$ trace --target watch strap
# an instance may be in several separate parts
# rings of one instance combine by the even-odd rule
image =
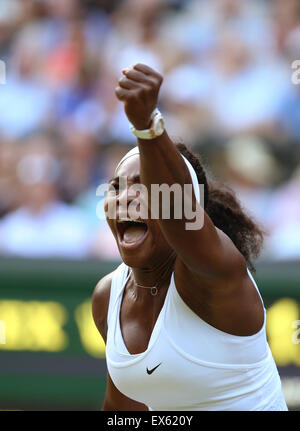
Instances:
[[[137,137],[141,139],[153,139],[158,136],[160,136],[163,132],[163,130],[158,134],[154,127],[156,121],[163,119],[161,112],[156,108],[152,113],[151,116],[151,124],[149,129],[139,130],[135,128],[132,124],[128,125],[132,133]]]

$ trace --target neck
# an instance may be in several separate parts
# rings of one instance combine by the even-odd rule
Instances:
[[[135,288],[143,294],[149,295],[150,289],[144,289],[141,287],[137,286],[137,284],[141,285],[145,287],[157,287],[159,291],[159,289],[168,278],[171,274],[173,270],[176,257],[176,254],[173,250],[167,257],[167,258],[158,264],[148,268],[132,268],[132,271],[135,284]]]

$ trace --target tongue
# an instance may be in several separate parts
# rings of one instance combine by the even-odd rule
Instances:
[[[128,227],[124,233],[123,238],[123,240],[127,243],[132,243],[136,242],[144,236],[146,230],[145,226],[141,226],[143,225],[139,226],[132,226]]]

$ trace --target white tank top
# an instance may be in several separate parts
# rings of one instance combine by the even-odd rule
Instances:
[[[206,410],[220,411],[245,410],[288,410],[283,396],[279,374],[267,342],[265,329],[266,311],[263,328],[253,336],[236,336],[220,331],[202,320],[184,303],[176,289],[173,272],[168,291],[163,305],[151,335],[147,350],[139,354],[129,354],[122,336],[120,324],[120,307],[125,286],[129,276],[129,268],[123,262],[115,272],[112,279],[107,321],[108,325],[106,356],[108,371],[116,387],[126,396],[148,406],[149,410],[179,411]],[[258,289],[250,273],[254,286]]]

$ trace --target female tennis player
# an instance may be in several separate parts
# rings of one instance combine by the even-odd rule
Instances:
[[[132,131],[137,137],[138,146],[132,150],[121,160],[111,181],[112,191],[108,191],[105,202],[105,209],[114,202],[117,209],[115,218],[107,217],[108,223],[115,237],[123,262],[116,270],[100,280],[93,293],[93,314],[95,323],[106,344],[106,356],[108,372],[107,387],[102,410],[163,410],[167,411],[202,410],[222,411],[239,410],[288,410],[282,392],[280,378],[266,339],[266,313],[260,294],[250,272],[253,257],[257,255],[262,244],[262,232],[243,211],[232,193],[223,187],[208,182],[200,160],[182,144],[175,146],[165,130],[162,116],[157,110],[159,90],[162,82],[161,75],[145,65],[138,64],[124,70],[115,94],[123,104]],[[186,228],[191,219],[183,214],[181,218],[175,217],[176,206],[171,198],[169,205],[171,217],[156,213],[157,218],[151,216],[135,219],[129,215],[129,207],[136,197],[130,190],[130,185],[143,184],[148,192],[148,209],[151,201],[151,184],[180,185],[183,191],[185,185],[190,185],[192,192],[188,195],[195,213],[201,209],[198,184],[204,184],[204,224],[198,228]],[[122,177],[127,177],[127,188],[118,192],[119,182]]]

